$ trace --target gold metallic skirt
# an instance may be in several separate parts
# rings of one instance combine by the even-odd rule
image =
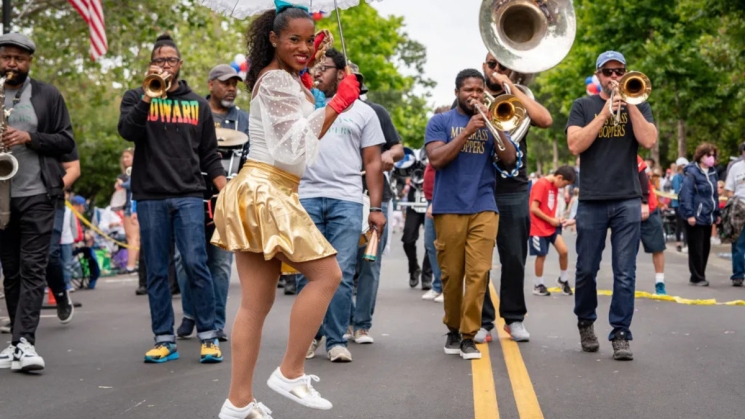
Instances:
[[[210,243],[229,251],[245,251],[264,254],[265,260],[271,260],[278,252],[283,254],[292,262],[306,262],[331,256],[337,253],[318,229],[299,201],[298,194],[299,178],[268,164],[248,160],[237,176],[229,182],[219,195],[214,215],[215,231]]]

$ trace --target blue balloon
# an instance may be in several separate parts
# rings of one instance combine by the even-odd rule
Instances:
[[[234,68],[238,73],[240,70],[240,64],[239,64],[234,61],[235,62],[231,62],[231,67]]]
[[[585,81],[586,85],[587,85],[593,82],[593,78],[592,76],[588,76]]]

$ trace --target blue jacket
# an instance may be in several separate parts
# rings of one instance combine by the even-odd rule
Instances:
[[[673,191],[675,194],[679,194],[682,187],[683,181],[683,175],[679,173],[677,173],[673,176],[672,183]],[[674,208],[678,208],[679,204],[678,200],[676,199],[671,202],[671,207]]]
[[[710,168],[705,172],[699,167],[697,163],[691,163],[685,167],[684,172],[683,184],[679,194],[680,205],[679,211],[683,219],[687,219],[695,216],[697,225],[712,225],[720,215],[720,210],[718,206],[717,173],[714,168]]]

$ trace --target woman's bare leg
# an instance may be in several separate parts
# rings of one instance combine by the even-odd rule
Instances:
[[[280,369],[283,376],[288,379],[295,379],[301,377],[304,373],[304,365],[309,345],[315,336],[322,322],[328,307],[343,277],[335,256],[314,261],[299,263],[291,262],[282,255],[278,255],[280,259],[300,272],[307,278],[308,283],[297,296],[291,311],[289,336],[287,348]]]
[[[140,247],[139,232],[139,223],[130,216],[125,216],[123,225],[125,230],[125,234],[127,239],[127,244],[133,248],[128,249],[128,255],[127,268],[134,269],[136,266],[139,254],[139,250],[135,250]]]
[[[275,259],[265,262],[263,254],[247,252],[236,252],[235,257],[237,269],[241,285],[241,303],[232,328],[232,370],[229,400],[236,407],[244,407],[251,403],[254,399],[252,391],[252,381],[259,352],[264,321],[274,302],[280,271],[280,262]]]

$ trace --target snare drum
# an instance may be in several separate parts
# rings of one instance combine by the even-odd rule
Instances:
[[[242,153],[242,146],[237,148],[218,148],[218,152],[222,157],[221,162],[225,170],[227,179],[230,180],[234,178],[239,173],[240,169],[240,164]]]

